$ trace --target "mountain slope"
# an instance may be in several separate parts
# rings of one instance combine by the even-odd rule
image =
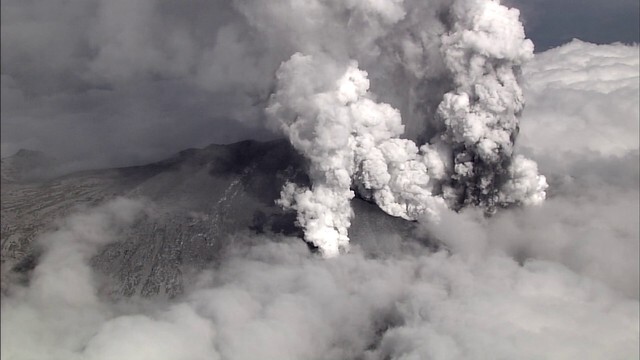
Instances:
[[[205,267],[215,266],[229,244],[246,241],[255,241],[257,234],[272,238],[274,233],[301,237],[302,233],[295,223],[295,214],[283,211],[275,202],[284,183],[290,181],[308,185],[302,158],[283,140],[267,142],[245,141],[228,145],[212,145],[205,148],[186,150],[167,160],[143,166],[80,172],[51,180],[30,182],[3,179],[2,194],[2,254],[3,282],[15,277],[25,277],[37,262],[38,250],[33,241],[42,233],[55,227],[56,220],[85,206],[93,206],[118,196],[148,199],[153,206],[154,215],[138,221],[120,237],[117,243],[107,246],[92,262],[94,268],[112,280],[108,290],[115,296],[150,295],[176,296],[182,292],[184,280],[189,274]],[[384,251],[386,237],[411,233],[413,224],[384,214],[376,206],[359,199],[353,199],[355,217],[350,233],[354,244],[367,247],[370,252]]]

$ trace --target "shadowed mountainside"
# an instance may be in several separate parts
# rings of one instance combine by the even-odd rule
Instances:
[[[153,206],[153,216],[146,216],[118,236],[118,241],[105,247],[92,261],[94,268],[111,280],[108,292],[114,296],[151,295],[176,296],[182,292],[185,278],[203,268],[216,266],[229,244],[260,239],[256,234],[266,235],[261,239],[274,238],[273,233],[301,237],[302,233],[295,223],[295,213],[282,210],[275,202],[285,181],[308,184],[304,169],[304,161],[284,139],[268,142],[245,141],[228,145],[212,145],[205,148],[186,150],[169,159],[148,165],[114,169],[85,171],[47,180],[28,180],[8,164],[20,163],[13,157],[2,159],[2,253],[3,281],[27,281],[29,272],[37,262],[39,250],[33,241],[42,233],[55,228],[57,220],[83,207],[94,206],[119,196],[147,199]],[[352,201],[355,214],[350,233],[353,243],[365,247],[369,253],[384,251],[387,237],[411,234],[413,224],[385,214],[374,205],[357,198]]]

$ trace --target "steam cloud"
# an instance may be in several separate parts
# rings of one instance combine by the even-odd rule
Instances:
[[[57,230],[39,239],[46,248],[28,287],[14,286],[2,297],[2,358],[11,359],[194,359],[268,360],[297,359],[467,359],[477,358],[622,359],[638,357],[638,301],[625,297],[597,281],[570,270],[557,262],[529,259],[522,265],[500,251],[478,252],[467,246],[454,254],[443,251],[433,252],[411,239],[399,239],[384,233],[380,241],[397,244],[381,257],[370,256],[375,240],[370,238],[343,256],[325,260],[313,255],[297,238],[256,238],[253,245],[235,246],[217,269],[203,271],[199,279],[188,286],[185,295],[168,303],[150,299],[125,299],[115,302],[99,294],[105,280],[95,276],[87,262],[102,246],[117,240],[117,234],[141,216],[153,216],[148,204],[137,200],[120,199],[69,217]],[[476,242],[488,228],[470,219],[466,224],[457,216],[438,223],[451,234],[438,234],[446,241],[472,236],[469,242]]]
[[[281,65],[276,75],[276,90],[269,102],[267,113],[272,122],[286,134],[295,148],[310,160],[311,189],[301,189],[289,183],[283,190],[281,204],[298,211],[298,221],[304,229],[306,240],[319,247],[324,256],[330,257],[348,249],[348,230],[352,213],[349,202],[355,196],[352,187],[362,196],[371,199],[388,214],[410,220],[425,219],[437,221],[439,212],[448,207],[457,210],[466,205],[480,206],[492,214],[497,207],[512,204],[538,204],[545,199],[546,178],[538,174],[537,164],[521,155],[513,157],[513,145],[518,132],[518,118],[525,104],[517,73],[520,66],[533,56],[533,44],[525,38],[518,11],[504,7],[496,1],[474,1],[460,0],[449,2],[376,2],[336,3],[312,2],[299,10],[294,3],[281,2],[282,6],[295,9],[301,17],[320,17],[320,24],[345,27],[326,39],[305,39],[317,34],[308,24],[295,23],[290,46],[299,51]],[[445,93],[435,113],[422,112],[413,120],[431,123],[430,129],[422,135],[430,140],[422,145],[406,138],[400,111],[387,103],[380,101],[371,88],[367,72],[359,68],[359,62],[371,63],[370,56],[398,52],[392,65],[370,65],[380,71],[392,69],[410,76],[416,87],[431,80],[426,74],[432,60],[438,57],[449,77],[451,90]],[[259,25],[270,29],[279,19],[280,13],[267,12],[263,14],[252,13]],[[424,13],[434,7],[444,20],[432,17],[422,23],[416,22],[407,14],[411,12]],[[426,47],[415,34],[424,34],[422,41],[434,41],[438,46]],[[430,21],[437,21],[441,26],[425,25]],[[405,45],[400,49],[393,48],[399,43]]]

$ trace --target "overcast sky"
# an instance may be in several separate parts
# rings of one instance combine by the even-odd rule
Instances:
[[[639,42],[640,2],[635,0],[510,0],[507,2],[520,9],[528,36],[535,42],[537,51],[542,51],[558,46],[575,38],[594,43],[603,44],[615,42],[634,43]]]
[[[161,159],[188,147],[201,147],[213,143],[228,143],[247,138],[266,139],[275,136],[263,126],[262,110],[271,88],[273,73],[282,59],[276,51],[267,51],[259,42],[255,32],[227,1],[215,0],[152,1],[72,0],[30,1],[2,0],[2,114],[2,156],[8,156],[22,148],[41,150],[61,159],[76,162],[78,167],[95,167],[137,164]],[[512,4],[521,7],[525,25],[538,51],[564,43],[575,37],[598,43],[638,41],[638,2],[634,0],[599,1],[553,0],[511,0]]]

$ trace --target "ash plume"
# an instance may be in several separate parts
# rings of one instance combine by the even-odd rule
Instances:
[[[533,57],[533,43],[525,38],[518,11],[501,5],[498,1],[460,0],[400,3],[396,1],[339,3],[312,2],[306,6],[282,1],[276,9],[295,9],[299,16],[318,18],[313,22],[291,22],[292,36],[277,32],[281,47],[296,52],[282,63],[276,75],[276,87],[267,107],[267,115],[272,125],[287,135],[294,147],[309,160],[310,189],[287,185],[282,192],[281,205],[296,210],[307,241],[319,247],[324,255],[330,257],[348,249],[348,230],[352,214],[350,203],[355,191],[374,202],[388,214],[410,220],[437,221],[439,212],[447,208],[458,210],[466,206],[477,206],[492,214],[499,207],[511,204],[538,204],[545,199],[546,178],[538,174],[536,163],[519,155],[513,158],[513,146],[518,133],[518,118],[524,107],[524,99],[518,77],[520,66]],[[434,92],[420,94],[432,98],[447,88],[435,110],[424,106],[428,102],[411,95],[404,103],[391,93],[406,94],[408,87],[419,87],[436,79],[447,79],[447,85],[431,86]],[[273,32],[279,29],[271,23],[284,21],[282,13],[273,10],[260,14],[252,7],[242,8],[253,25]],[[410,123],[421,122],[424,134],[407,134],[401,118],[403,111],[410,114]],[[411,80],[404,84],[390,83],[388,72]],[[416,21],[411,12],[428,15],[422,22]],[[423,144],[420,137],[430,139]],[[322,25],[333,26],[325,31]]]
[[[443,136],[451,146],[454,164],[451,179],[451,192],[457,205],[477,205],[492,211],[500,204],[521,202],[536,203],[543,200],[546,183],[544,177],[538,176],[535,164],[519,157],[511,163],[514,142],[518,132],[518,115],[524,108],[524,99],[516,74],[522,64],[533,57],[533,43],[525,37],[523,28],[518,19],[519,12],[492,1],[467,1],[454,3],[451,15],[453,23],[452,30],[442,37],[442,50],[446,65],[453,75],[456,90],[446,94],[438,109],[438,114],[446,128]]]

